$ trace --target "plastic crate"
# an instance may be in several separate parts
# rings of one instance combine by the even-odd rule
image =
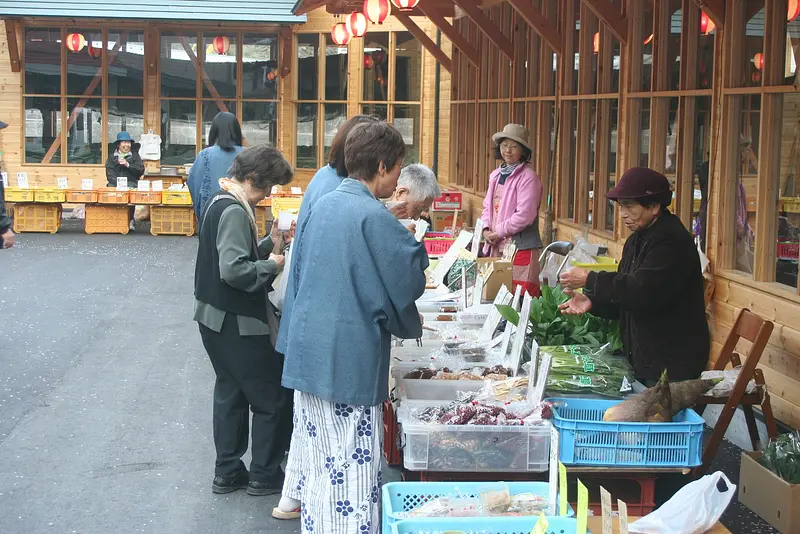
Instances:
[[[180,235],[191,236],[195,234],[197,227],[197,222],[193,207],[152,206],[150,214],[151,219],[151,235]]]
[[[618,269],[618,264],[615,259],[603,256],[595,257],[597,263],[584,263],[571,261],[571,264],[575,267],[582,268],[591,271],[607,271],[616,272]]]
[[[266,207],[261,207],[257,205],[254,211],[257,229],[259,238],[266,236],[267,232],[267,211]]]
[[[4,197],[7,202],[34,202],[34,190],[25,188],[25,189],[17,187],[8,187],[4,189]]]
[[[779,259],[793,260],[798,260],[799,255],[800,251],[800,243],[785,242],[783,243],[778,243],[777,251],[777,255]]]
[[[129,191],[119,191],[113,188],[102,188],[97,191],[98,195],[97,202],[101,204],[128,204],[129,198]]]
[[[674,417],[672,423],[618,423],[601,421],[605,411],[622,401],[591,399],[575,399],[555,398],[550,400],[555,403],[553,423],[560,433],[560,460],[566,465],[638,467],[695,467],[701,465],[701,459],[704,419],[691,409],[683,410]]]
[[[271,205],[271,198],[269,197],[265,197],[264,199],[256,204],[257,207],[270,207]]]
[[[14,213],[13,228],[15,233],[35,232],[55,234],[60,228],[62,220],[62,208],[60,204],[47,204],[19,203],[14,205]]]
[[[408,519],[392,524],[390,533],[395,534],[446,534],[450,532],[457,532],[461,534],[530,534],[539,518],[523,517],[483,517],[481,518],[455,518],[451,519],[427,518]],[[577,530],[577,519],[569,517],[547,517],[548,525],[547,534],[575,534]],[[588,528],[586,533],[591,534]]]
[[[782,211],[793,213],[800,213],[800,197],[783,197],[779,200],[781,200],[782,207]]]
[[[129,196],[129,203],[137,205],[156,205],[161,203],[162,197],[162,191],[145,191],[131,190]]]
[[[298,214],[303,198],[302,196],[282,196],[274,195],[270,198],[271,204],[271,208],[274,218],[277,219],[281,211],[289,212],[294,214]]]
[[[391,526],[399,521],[412,520],[403,516],[402,513],[411,511],[431,500],[444,496],[455,496],[467,498],[479,497],[481,490],[492,485],[482,482],[392,482],[384,485],[382,489],[382,515],[383,533],[391,533]],[[549,499],[549,484],[545,482],[506,482],[511,495],[529,493]],[[425,518],[435,524],[449,523],[450,519],[445,518]],[[574,516],[574,511],[569,505],[567,517]],[[517,517],[498,517],[502,521],[519,518]]]
[[[166,190],[162,192],[162,198],[161,203],[165,205],[192,205],[192,202],[190,192],[187,190],[172,191]]]
[[[117,205],[87,204],[85,211],[85,231],[87,234],[104,233],[112,233],[127,234],[129,231],[129,207],[126,205]]]
[[[423,242],[429,255],[445,255],[456,239],[452,238],[436,238],[430,239],[426,238]]]
[[[34,202],[41,203],[61,203],[66,201],[66,190],[54,188],[39,188],[34,190]]]
[[[66,202],[71,203],[85,204],[88,203],[96,203],[98,198],[98,192],[95,190],[67,190],[65,196]]]

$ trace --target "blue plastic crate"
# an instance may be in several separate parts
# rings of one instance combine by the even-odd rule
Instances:
[[[443,496],[479,497],[480,489],[492,484],[484,482],[396,482],[385,484],[382,489],[382,497],[383,533],[391,534],[391,525],[402,520],[410,520],[403,517],[401,513],[413,510],[433,499]],[[511,494],[531,493],[547,498],[549,497],[549,484],[545,482],[506,482]],[[428,518],[432,522],[450,521],[446,518]],[[572,507],[568,505],[568,517],[575,515]],[[492,519],[517,519],[517,518],[504,517]],[[526,534],[531,533],[529,528]]]
[[[701,465],[702,443],[704,420],[695,411],[688,409],[677,414],[671,423],[615,423],[602,421],[605,411],[622,401],[561,398],[549,400],[555,402],[553,424],[560,432],[560,460],[566,465],[661,467],[693,467]]]
[[[502,518],[462,518],[445,520],[423,519],[409,519],[393,524],[391,534],[443,534],[448,531],[457,531],[466,534],[530,534],[539,518],[529,517]],[[547,520],[549,524],[547,534],[575,534],[577,530],[577,520],[573,518],[559,517],[548,517]]]

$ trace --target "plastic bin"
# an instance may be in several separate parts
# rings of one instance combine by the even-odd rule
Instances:
[[[10,202],[34,202],[34,190],[25,188],[25,189],[17,187],[8,187],[4,189],[4,197],[5,201]]]
[[[87,234],[104,233],[112,233],[127,234],[129,231],[129,207],[126,205],[117,205],[87,204],[85,210],[85,231]],[[124,192],[126,196],[128,192]]]
[[[800,243],[794,242],[784,242],[782,243],[778,243],[777,253],[778,259],[797,260],[799,256],[800,250]]]
[[[391,532],[391,526],[400,521],[416,521],[420,519],[405,518],[401,513],[411,511],[429,501],[442,496],[456,496],[466,498],[479,497],[481,490],[492,485],[484,482],[392,482],[384,485],[382,489],[382,521],[384,533]],[[545,482],[506,482],[511,495],[529,493],[549,499],[549,484]],[[425,521],[431,521],[431,525],[447,523],[452,519],[444,518],[426,518]],[[517,517],[499,517],[490,519],[506,520],[519,518]],[[572,517],[574,512],[570,505],[568,509],[568,517]]]
[[[97,191],[98,195],[97,202],[101,204],[128,204],[129,198],[129,191],[121,191],[111,188],[102,188]]]
[[[782,211],[793,213],[800,213],[800,197],[781,197]]]
[[[197,226],[197,222],[193,207],[173,206],[153,206],[150,208],[151,226],[151,234],[155,236],[160,235],[180,235],[191,236],[195,234]]]
[[[13,230],[17,233],[34,232],[55,234],[60,228],[62,220],[62,208],[60,204],[47,204],[19,203],[14,205],[14,211]]]
[[[187,190],[182,190],[174,191],[164,190],[162,193],[162,204],[167,205],[186,205],[191,206],[192,202],[190,192]]]
[[[129,196],[129,203],[137,205],[156,205],[161,203],[162,195],[162,191],[145,191],[131,190]]]
[[[425,246],[426,250],[429,255],[445,255],[456,239],[452,238],[432,238],[434,239],[425,238],[423,242]]]
[[[437,401],[444,403],[458,399],[458,392],[476,392],[481,390],[484,385],[484,380],[442,380],[420,379],[401,379],[398,380],[398,392],[401,399],[405,399],[413,401]]]
[[[538,519],[528,517],[496,518],[458,518],[444,520],[435,518],[427,519],[408,519],[391,525],[391,534],[445,534],[451,531],[466,534],[529,534],[533,529]],[[548,525],[547,534],[575,534],[577,530],[577,519],[568,517],[547,517]],[[588,528],[586,533],[591,534]]]
[[[85,204],[88,203],[96,203],[98,199],[98,192],[95,190],[67,190],[65,195],[66,199],[66,202],[71,203]]]
[[[66,196],[66,190],[54,188],[40,188],[38,189],[34,189],[34,202],[41,203],[60,203],[65,202]]]
[[[598,263],[589,263],[575,262],[571,260],[571,264],[575,267],[579,267],[591,271],[609,271],[616,272],[618,269],[618,264],[614,258],[602,256],[595,257]]]
[[[591,399],[550,398],[555,403],[553,423],[560,432],[560,460],[566,465],[638,467],[695,467],[701,465],[701,458],[704,421],[694,410],[687,409],[677,414],[671,423],[615,423],[602,421],[604,411],[622,401]]]
[[[401,406],[398,417],[403,437],[403,449],[404,467],[411,471],[456,472],[545,472],[549,466],[550,437],[551,427],[548,421],[540,425],[518,426],[445,425],[420,423],[407,415],[407,409]]]

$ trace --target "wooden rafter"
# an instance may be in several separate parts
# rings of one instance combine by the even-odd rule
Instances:
[[[514,61],[514,48],[510,39],[506,37],[496,25],[475,5],[469,0],[454,0],[455,4],[462,9],[469,19],[471,19],[476,25],[499,49],[508,59]]]
[[[725,16],[725,0],[695,0],[696,3],[709,17],[713,21],[717,28],[723,28]]]
[[[438,60],[442,67],[451,73],[451,60],[433,40],[407,15],[401,12],[395,12],[394,17],[403,24],[414,37]]]
[[[453,45],[461,51],[464,55],[475,67],[479,66],[478,52],[458,30],[451,24],[446,19],[439,11],[423,2],[419,6],[420,9],[439,30],[450,40]]]
[[[295,12],[296,15],[304,15],[314,10],[324,6],[328,4],[328,0],[309,0],[303,2],[300,6]]]
[[[17,21],[12,19],[6,19],[5,24],[9,56],[10,64],[12,72],[16,73],[20,72],[21,67],[20,64],[20,57],[17,37],[18,25]]]
[[[612,4],[609,0],[583,0],[586,5],[600,20],[606,24],[617,39],[624,43],[628,43],[627,34],[627,22],[626,18],[622,16],[620,9]]]
[[[283,47],[281,51],[280,62],[281,62],[280,69],[280,75],[283,79],[290,74],[291,70],[292,46],[292,28],[286,27],[281,30],[281,39]]]
[[[191,48],[185,36],[181,32],[176,32],[176,34],[179,38],[181,45],[191,61],[194,67],[200,71],[202,80],[218,107],[220,111],[229,112],[229,111],[221,96],[210,78],[202,67],[198,57]]]
[[[561,36],[557,28],[528,0],[508,0],[510,4],[517,12],[550,46],[557,55],[561,56],[562,48],[562,43]]]

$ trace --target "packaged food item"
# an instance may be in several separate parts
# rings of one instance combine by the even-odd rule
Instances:
[[[495,484],[488,485],[480,488],[479,493],[484,512],[490,515],[504,515],[508,510],[511,504],[511,496],[508,486],[504,483],[500,482]]]

